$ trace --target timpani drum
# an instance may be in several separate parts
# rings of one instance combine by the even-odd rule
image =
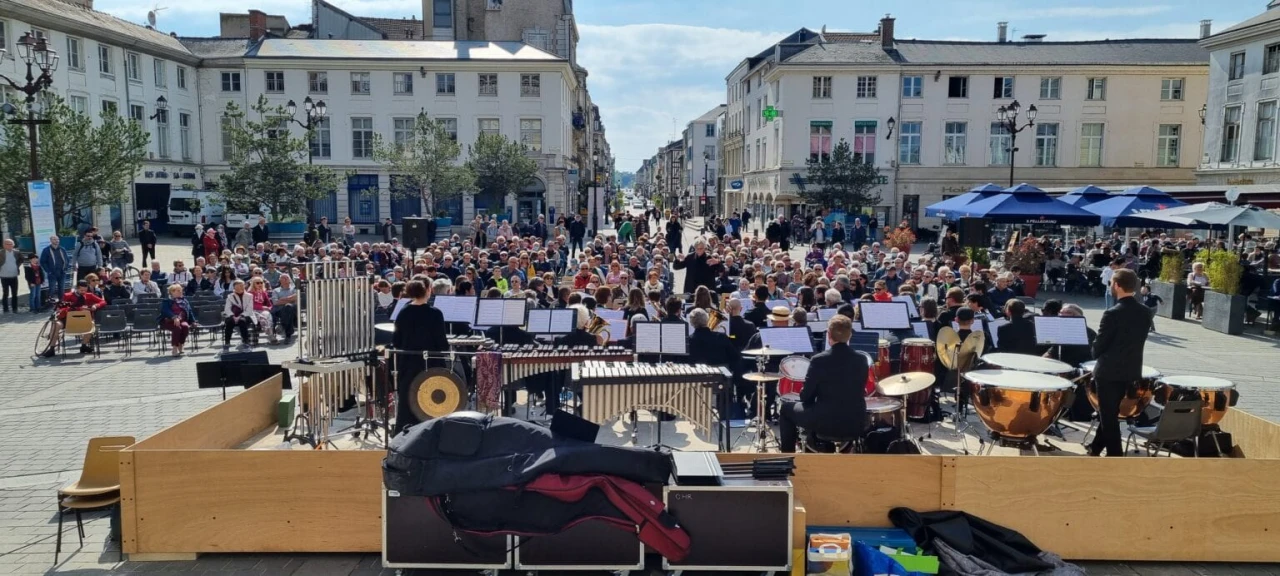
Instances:
[[[873,371],[875,374],[875,381],[879,381],[892,375],[890,349],[891,345],[888,339],[878,339],[878,351]]]
[[[1033,355],[1008,353],[991,353],[983,355],[981,359],[986,369],[994,368],[1009,371],[1027,372],[1060,376],[1072,375],[1077,370],[1069,364],[1056,360]]]
[[[866,397],[866,410],[870,429],[895,428],[901,425],[898,419],[902,404],[899,399],[878,396]]]
[[[794,393],[798,395],[802,390],[810,363],[808,358],[796,355],[783,358],[779,364],[779,370],[783,377],[779,382],[778,389],[778,394],[783,396]]]
[[[1220,378],[1204,376],[1181,375],[1179,376],[1166,376],[1158,379],[1159,391],[1155,394],[1162,404],[1170,401],[1187,400],[1199,397],[1203,403],[1202,414],[1202,424],[1213,425],[1221,421],[1230,406],[1235,404],[1236,394],[1233,382]]]
[[[1048,374],[997,369],[986,369],[967,372],[963,376],[972,388],[974,408],[988,430],[1002,437],[1020,439],[1033,439],[1047,430],[1059,413],[1068,390],[1073,386],[1072,382],[1064,378]]]
[[[934,342],[926,338],[909,338],[902,341],[901,368],[902,373],[922,372],[931,374],[935,373],[936,353]],[[918,420],[926,417],[931,394],[931,388],[927,388],[906,396],[907,418]]]
[[[1128,385],[1120,406],[1119,417],[1123,419],[1135,418],[1141,414],[1153,399],[1158,379],[1163,375],[1153,367],[1143,365],[1141,379]],[[1097,361],[1087,361],[1080,365],[1084,385],[1088,399],[1095,411],[1099,410],[1099,403],[1096,384],[1093,373]]]

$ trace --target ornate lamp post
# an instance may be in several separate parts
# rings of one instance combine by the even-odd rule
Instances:
[[[25,119],[17,117],[19,111],[11,104],[7,103],[0,107],[0,112],[7,116],[14,116],[7,121],[11,124],[27,126],[30,151],[30,180],[40,180],[38,158],[37,135],[37,125],[48,124],[49,120],[36,118],[36,95],[52,85],[52,74],[57,68],[60,58],[56,51],[49,47],[46,38],[37,38],[34,32],[26,32],[16,43],[19,58],[26,66],[25,83],[21,86],[8,77],[0,76],[9,86],[26,95],[25,101],[27,114]],[[6,50],[0,47],[0,59],[6,55]]]
[[[1026,129],[1034,126],[1034,121],[1037,115],[1037,109],[1035,105],[1031,105],[1027,110],[1027,124],[1018,127],[1018,119],[1020,104],[1015,100],[1008,105],[999,107],[997,111],[999,125],[1003,126],[1010,136],[1010,144],[1007,150],[1009,157],[1009,187],[1014,186],[1015,155],[1018,150],[1016,143],[1017,134]]]
[[[313,165],[313,148],[311,142],[313,128],[327,115],[327,107],[325,101],[314,102],[309,95],[304,100],[303,105],[306,122],[296,119],[297,107],[295,102],[291,100],[286,104],[286,111],[289,116],[289,120],[305,129],[308,135],[308,163]],[[306,219],[308,223],[312,222],[312,215],[310,209],[310,202],[304,202],[304,208],[306,212]]]

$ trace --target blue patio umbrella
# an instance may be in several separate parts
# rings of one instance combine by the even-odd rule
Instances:
[[[1142,214],[1184,206],[1184,203],[1157,189],[1146,186],[1128,188],[1121,194],[1108,199],[1086,205],[1084,209],[1101,217],[1103,225],[1124,228],[1137,227],[1169,227],[1169,223],[1143,218]]]
[[[1082,207],[1086,205],[1111,198],[1111,194],[1106,190],[1093,185],[1088,185],[1074,189],[1062,196],[1058,197],[1058,200],[1075,206]]]
[[[937,217],[949,220],[954,220],[953,212],[974,201],[990,197],[1004,192],[1003,188],[992,183],[988,183],[973,187],[967,192],[925,207],[925,216],[930,217]]]
[[[1075,206],[1057,200],[1038,188],[1025,183],[1006,189],[1006,192],[973,202],[954,213],[954,217],[970,217],[989,218],[995,223],[1027,224],[1078,225],[1096,225],[1100,220],[1098,216]]]

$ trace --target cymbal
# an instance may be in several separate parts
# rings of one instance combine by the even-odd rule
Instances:
[[[743,375],[743,378],[748,381],[755,382],[774,382],[782,379],[782,375],[775,373],[748,373]]]
[[[758,348],[743,350],[740,354],[748,356],[787,356],[792,354],[791,352],[774,348],[766,347]]]
[[[956,370],[963,372],[971,368],[976,362],[985,344],[985,334],[981,331],[974,331],[969,334],[961,345],[957,354]]]
[[[950,326],[944,326],[939,329],[937,336],[935,347],[939,361],[948,369],[954,369],[954,360],[959,349],[962,343],[958,333]]]
[[[391,332],[395,332],[395,323],[379,323],[374,326],[375,330],[380,331]]]
[[[912,372],[891,376],[881,380],[877,383],[876,388],[882,395],[895,397],[906,396],[925,389],[933,385],[935,378],[933,374],[922,372]]]

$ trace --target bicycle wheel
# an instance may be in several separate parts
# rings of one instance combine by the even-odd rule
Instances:
[[[35,341],[33,352],[34,355],[39,356],[48,350],[50,346],[49,340],[54,328],[56,321],[54,317],[50,317],[43,325]]]
[[[125,267],[124,272],[124,276],[125,280],[138,280],[140,277],[140,270],[136,267],[130,265]]]

